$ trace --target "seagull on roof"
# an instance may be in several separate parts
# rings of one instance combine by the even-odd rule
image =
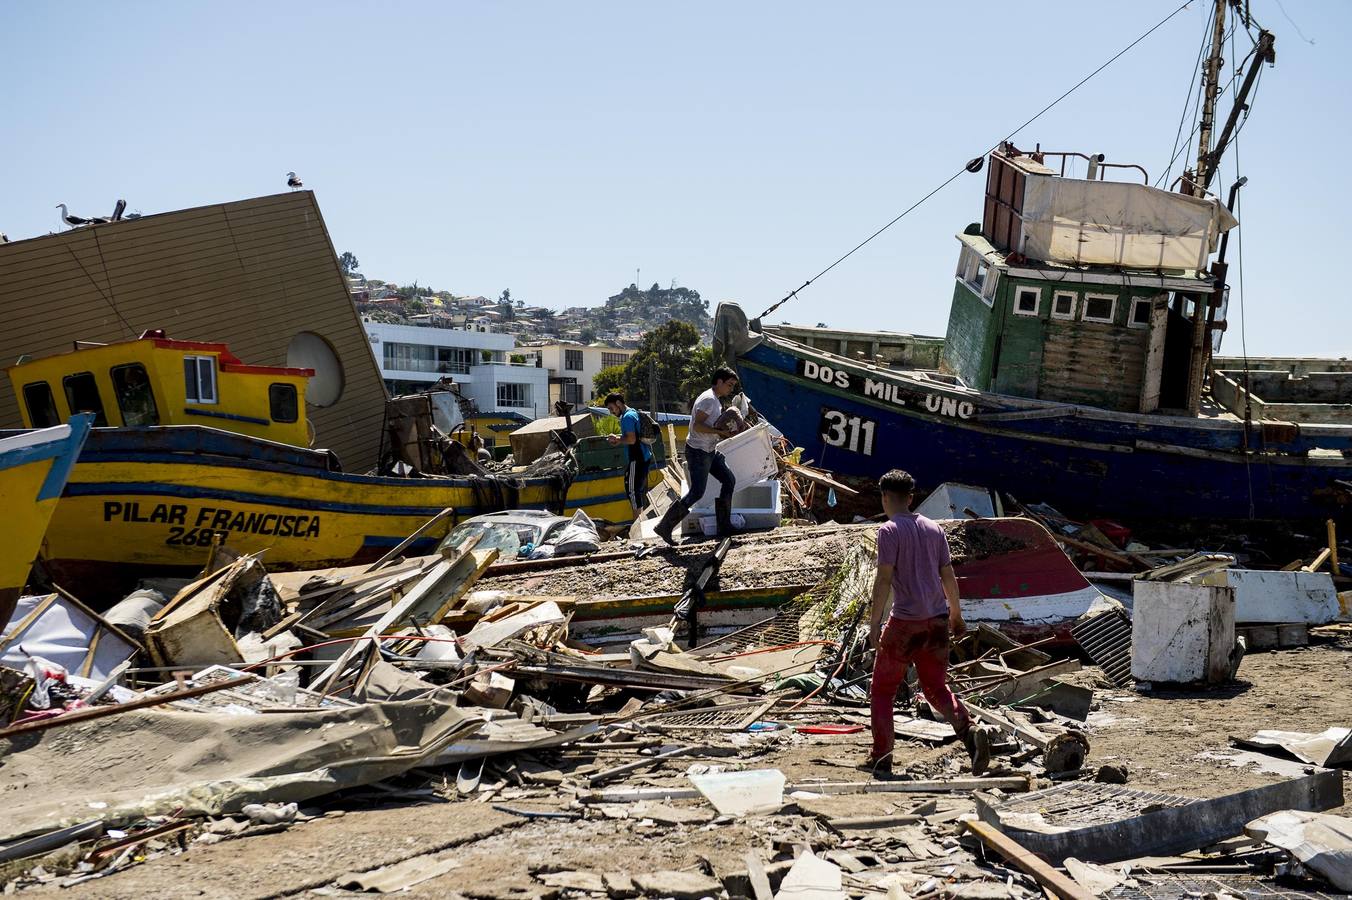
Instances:
[[[6,233],[0,232],[0,243],[6,243],[10,242],[10,240]]]
[[[119,199],[109,220],[116,222],[122,219],[127,205],[126,199]]]
[[[56,205],[61,211],[61,216],[64,223],[73,227],[82,225],[99,224],[105,224],[110,220],[100,217],[85,218],[70,214],[65,203]]]
[[[295,172],[287,172],[288,177],[287,184],[293,191],[301,189],[303,187],[303,183],[297,176]]]

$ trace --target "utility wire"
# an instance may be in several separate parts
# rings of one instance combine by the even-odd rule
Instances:
[[[1186,0],[1180,6],[1070,88],[981,154],[982,159],[1030,125],[1144,40],[1175,17],[1191,4],[1192,0]],[[964,166],[905,210],[817,274],[807,280],[798,288],[793,290],[760,314],[759,319],[769,315],[819,278],[828,273],[958,178],[968,169]]]
[[[1311,45],[1315,45],[1315,40],[1307,37],[1301,30],[1295,21],[1289,15],[1280,0],[1275,0],[1276,4],[1283,15],[1291,25],[1301,39]]]

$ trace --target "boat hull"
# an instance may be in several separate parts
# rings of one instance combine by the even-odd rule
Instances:
[[[1253,427],[1248,444],[1274,451],[1255,455],[1242,451],[1244,425],[1168,416],[1129,415],[991,395],[859,366],[796,345],[763,340],[737,355],[738,375],[756,405],[817,466],[842,475],[875,479],[894,467],[911,471],[922,491],[949,480],[1010,492],[1025,502],[1049,502],[1068,514],[1151,519],[1267,519],[1310,520],[1347,517],[1346,494],[1336,482],[1352,478],[1352,427],[1287,427],[1279,450],[1274,428]]]
[[[414,542],[409,553],[430,553],[456,521],[499,508],[585,510],[589,516],[617,521],[631,518],[620,471],[582,473],[566,488],[555,478],[518,479],[514,489],[486,488],[467,478],[409,479],[349,474],[328,470],[325,455],[208,428],[172,427],[139,429],[95,429],[66,486],[48,527],[47,554],[54,575],[83,596],[95,599],[118,595],[135,577],[189,575],[200,570],[216,534],[235,552],[262,553],[268,566],[276,568],[317,568],[366,562],[378,558],[447,507],[455,509],[455,516]]]
[[[6,539],[0,543],[0,627],[7,623],[28,579],[33,562],[40,552],[51,519],[59,504],[59,498],[90,429],[90,416],[79,416],[67,424],[0,439],[0,505],[4,510]]]

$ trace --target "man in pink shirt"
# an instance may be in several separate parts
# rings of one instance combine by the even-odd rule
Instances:
[[[872,750],[867,766],[876,773],[890,773],[894,737],[894,706],[896,695],[910,664],[915,666],[920,685],[930,706],[952,725],[971,757],[973,774],[981,774],[989,764],[989,732],[982,726],[973,726],[965,708],[946,683],[951,635],[961,635],[965,630],[946,535],[934,521],[910,512],[915,480],[906,471],[891,470],[879,480],[882,503],[889,520],[879,530],[877,569],[872,595],[870,643],[876,651],[871,691]],[[888,614],[888,596],[893,597]]]

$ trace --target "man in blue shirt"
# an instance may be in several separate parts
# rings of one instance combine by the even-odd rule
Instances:
[[[625,445],[627,450],[625,491],[636,519],[648,503],[648,476],[653,457],[651,448],[641,439],[642,426],[638,411],[628,407],[621,392],[612,392],[606,397],[605,405],[609,412],[617,417],[620,423],[620,434],[607,437],[611,445]]]

